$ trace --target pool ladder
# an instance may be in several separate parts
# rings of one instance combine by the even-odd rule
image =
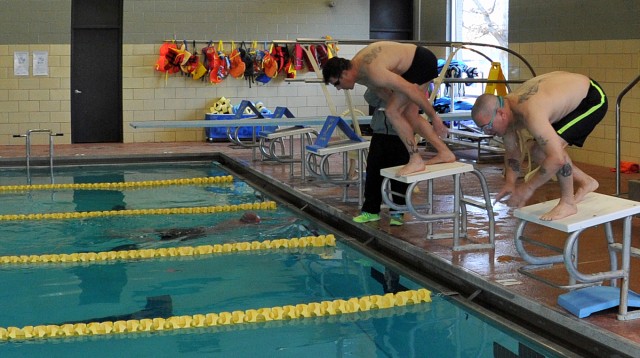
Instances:
[[[31,178],[30,166],[31,152],[31,133],[48,133],[49,139],[49,163],[51,183],[54,184],[53,163],[53,155],[54,151],[53,142],[53,137],[59,136],[63,136],[63,133],[55,133],[48,129],[31,129],[26,132],[26,134],[17,134],[12,137],[22,137],[26,138],[26,159],[27,181],[30,186],[32,181]]]

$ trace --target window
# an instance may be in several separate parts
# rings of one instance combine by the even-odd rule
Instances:
[[[499,0],[450,0],[451,30],[451,41],[484,43],[508,48],[508,9],[509,1]],[[460,50],[456,56],[458,61],[462,61],[467,67],[476,67],[480,77],[487,78],[491,64],[486,58],[472,51]],[[489,47],[473,47],[496,63],[500,62],[504,75],[508,80],[508,56],[507,52]],[[482,94],[485,86],[477,84],[471,86],[457,85],[459,94],[470,96],[476,96]]]

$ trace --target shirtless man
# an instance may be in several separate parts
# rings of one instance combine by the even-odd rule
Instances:
[[[537,189],[556,174],[561,190],[561,197],[558,204],[548,212],[540,216],[541,220],[558,220],[577,213],[577,205],[587,194],[596,190],[600,183],[574,165],[565,149],[568,144],[582,147],[585,140],[607,112],[607,98],[601,87],[594,81],[584,75],[566,72],[552,72],[529,79],[518,89],[504,97],[485,94],[478,97],[472,110],[472,118],[484,133],[503,136],[505,151],[505,173],[506,183],[496,197],[497,202],[509,194],[508,205],[515,207],[522,207]],[[516,180],[519,176],[521,155],[517,140],[517,131],[526,128],[535,140],[531,152],[533,160],[541,166],[527,182],[516,186]],[[574,194],[574,181],[576,188]]]
[[[426,164],[446,163],[455,161],[455,156],[437,134],[445,136],[448,130],[425,95],[429,83],[438,76],[437,67],[437,59],[433,53],[427,49],[415,45],[384,41],[380,41],[367,46],[358,52],[352,60],[336,57],[329,59],[323,68],[324,83],[333,85],[338,89],[353,89],[356,83],[363,85],[372,90],[386,103],[385,112],[393,127],[404,143],[410,155],[409,162],[397,172],[398,176],[405,175],[425,170],[425,163],[419,153],[414,134],[417,133],[429,141],[437,151],[436,156],[428,160]],[[433,128],[418,112],[419,108],[423,110],[433,123]]]

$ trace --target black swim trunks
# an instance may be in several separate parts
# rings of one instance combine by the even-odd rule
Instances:
[[[560,137],[564,139],[568,144],[582,147],[586,139],[596,126],[605,116],[608,107],[606,95],[598,83],[594,80],[590,80],[591,85],[586,96],[580,103],[576,109],[560,120],[552,125]]]
[[[425,47],[417,46],[416,51],[411,66],[401,77],[402,77],[409,82],[420,85],[429,82],[438,76],[437,59],[433,53]]]

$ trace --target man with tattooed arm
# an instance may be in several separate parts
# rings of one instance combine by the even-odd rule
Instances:
[[[436,156],[426,161],[426,164],[446,163],[455,161],[455,156],[438,135],[445,136],[448,130],[426,97],[427,85],[438,76],[436,55],[424,47],[408,44],[386,41],[379,41],[366,46],[355,55],[352,60],[336,57],[330,58],[323,67],[323,77],[325,84],[330,84],[339,89],[353,89],[356,83],[366,86],[386,103],[385,112],[392,126],[403,141],[410,155],[409,162],[396,172],[398,176],[405,175],[424,170],[426,165],[419,153],[415,137],[415,132],[426,139],[437,151]],[[418,113],[420,108],[432,121],[433,127]]]
[[[597,181],[574,165],[565,149],[568,144],[582,147],[585,140],[607,112],[607,99],[603,90],[595,81],[584,75],[559,71],[537,76],[527,81],[513,92],[503,97],[489,94],[484,94],[478,97],[472,110],[472,118],[484,133],[503,137],[505,149],[505,176],[506,182],[502,189],[496,196],[496,202],[509,195],[507,203],[513,207],[522,207],[537,189],[556,175],[561,189],[561,198],[556,206],[541,216],[541,220],[558,220],[577,213],[577,205],[587,194],[596,190],[599,185]],[[524,183],[515,185],[521,169],[521,155],[516,132],[521,129],[527,129],[536,141],[530,150],[532,159],[541,166],[530,179]]]

